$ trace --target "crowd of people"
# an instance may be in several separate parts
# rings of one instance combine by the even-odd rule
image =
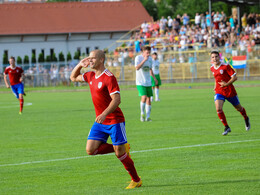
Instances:
[[[223,12],[216,12],[208,13],[210,12],[202,13],[196,13],[195,18],[190,18],[185,12],[182,16],[178,15],[174,18],[168,16],[167,18],[163,17],[161,19],[151,23],[143,22],[140,27],[140,31],[136,32],[130,39],[125,41],[122,45],[115,50],[112,58],[109,58],[107,65],[110,66],[120,66],[123,60],[128,60],[123,63],[133,64],[133,56],[137,55],[145,45],[151,46],[153,52],[178,51],[197,50],[206,47],[224,48],[226,54],[232,54],[232,50],[239,51],[232,55],[245,55],[247,51],[251,51],[253,46],[260,44],[260,15],[255,13],[243,14],[239,22],[237,16],[228,16]],[[175,60],[177,61],[182,62],[183,56]],[[186,61],[188,61],[188,55],[186,55]],[[210,31],[212,31],[212,35],[210,35]],[[192,19],[195,22],[191,22]]]
[[[71,82],[69,77],[72,70],[72,67],[68,65],[64,66],[59,66],[55,64],[51,64],[50,66],[44,66],[40,64],[37,65],[24,70],[26,71],[24,72],[26,80],[25,80],[27,85],[34,87],[39,86],[43,87],[44,86],[57,86],[61,84],[65,86],[70,86]]]

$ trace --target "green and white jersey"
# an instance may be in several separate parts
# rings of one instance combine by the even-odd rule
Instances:
[[[154,75],[158,75],[160,73],[159,70],[159,66],[160,64],[158,59],[154,60],[153,58],[152,61],[152,68]]]
[[[152,58],[149,56],[148,60],[145,61],[142,67],[138,70],[136,70],[136,85],[149,86],[151,86],[150,70],[152,67]],[[135,66],[136,66],[142,62],[144,58],[142,55],[139,55],[135,57]]]

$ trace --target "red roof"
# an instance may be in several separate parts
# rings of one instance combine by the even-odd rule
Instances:
[[[45,34],[68,33],[102,32],[113,32],[128,31],[136,27],[145,21],[150,22],[152,19],[139,0],[135,1],[105,2],[75,2],[53,3],[34,3],[0,4],[0,16],[1,20],[0,31],[0,35],[13,35],[36,34]]]

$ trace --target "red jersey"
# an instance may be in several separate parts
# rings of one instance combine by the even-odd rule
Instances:
[[[86,72],[83,76],[83,80],[89,83],[92,99],[95,108],[96,116],[96,117],[100,115],[109,105],[112,99],[110,95],[117,93],[120,93],[120,90],[117,81],[115,77],[109,70],[105,69],[103,73],[97,77],[95,76],[95,72],[91,71],[92,72]],[[108,115],[107,116],[105,120],[102,124],[109,125],[120,123],[125,121],[124,116],[120,108],[118,106],[113,112]]]
[[[23,72],[24,72],[22,68],[17,66],[13,69],[11,68],[13,67],[10,66],[6,67],[6,68],[4,72],[5,75],[9,75],[9,79],[11,87],[13,85],[15,85],[21,83],[20,80],[21,77]]]
[[[229,64],[225,64],[221,63],[219,67],[216,69],[213,64],[210,69],[213,73],[214,77],[215,77],[215,81],[216,85],[215,92],[216,94],[220,94],[228,98],[231,97],[233,97],[237,95],[236,91],[233,85],[234,84],[230,84],[230,85],[225,87],[221,87],[219,83],[217,82],[225,81],[223,82],[228,82],[231,78],[232,77],[236,74],[234,70]]]

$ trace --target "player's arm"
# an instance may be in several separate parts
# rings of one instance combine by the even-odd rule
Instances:
[[[142,68],[142,67],[146,60],[147,61],[149,57],[150,56],[145,56],[143,60],[138,64],[135,66],[137,71],[138,70],[141,68]]]
[[[4,74],[4,78],[5,84],[7,88],[10,88],[10,86],[7,80],[7,76],[8,75]]]
[[[103,113],[96,117],[95,122],[99,123],[103,123],[106,118],[106,116],[113,112],[119,105],[121,102],[121,100],[120,93],[117,93],[110,95],[112,99],[110,103],[107,108],[103,111]]]
[[[82,76],[80,72],[83,67],[85,68],[88,67],[89,63],[89,62],[88,58],[85,58],[79,62],[74,68],[71,73],[70,78],[72,82],[83,82],[83,80]]]
[[[237,79],[237,77],[235,73],[234,76],[233,74],[231,78],[228,82],[220,81],[222,82],[217,82],[219,83],[221,87],[225,87],[230,85],[236,81]]]
[[[23,81],[25,77],[24,73],[22,73],[20,79],[19,78],[20,82],[24,82]]]
[[[158,85],[158,81],[155,76],[152,70],[152,68],[150,68],[150,74],[153,78],[155,82],[155,85]]]

